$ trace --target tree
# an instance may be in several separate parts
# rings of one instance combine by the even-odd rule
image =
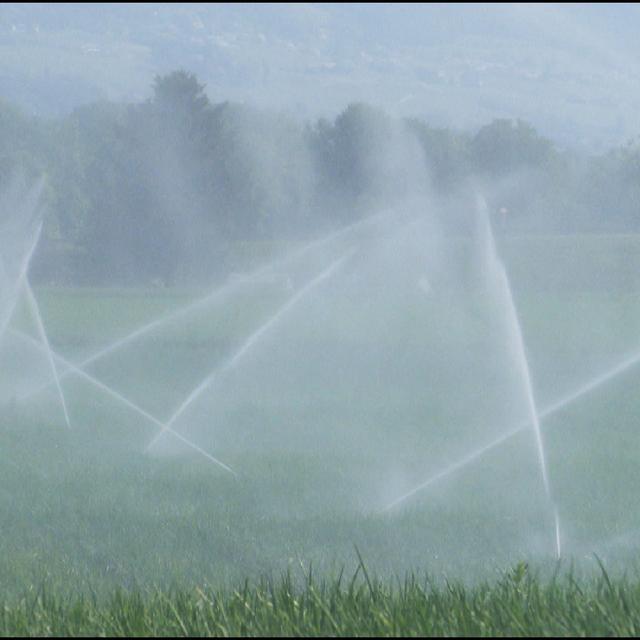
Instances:
[[[521,120],[498,119],[480,129],[471,142],[471,154],[473,165],[478,173],[499,176],[524,168],[540,167],[553,156],[554,149],[552,143],[538,134],[532,126]]]
[[[161,119],[163,124],[169,127],[168,132],[177,133],[193,140],[192,136],[197,135],[199,127],[201,127],[211,106],[205,91],[205,85],[199,83],[195,75],[182,70],[178,70],[163,76],[156,76],[153,83],[153,94],[152,103],[155,115]]]
[[[409,119],[405,122],[408,128],[416,137],[419,142],[424,153],[426,164],[429,171],[433,186],[437,192],[446,192],[456,187],[470,172],[470,137],[466,134],[462,134],[443,128],[434,128],[419,119]]]

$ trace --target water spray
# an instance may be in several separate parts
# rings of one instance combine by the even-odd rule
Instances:
[[[55,360],[45,328],[37,301],[28,280],[25,279],[25,283],[24,287],[27,299],[32,315],[36,322],[38,332],[43,345],[45,345],[46,353],[55,382],[64,415],[65,421],[68,428],[71,428],[70,419],[64,394],[61,386],[60,379]]]
[[[246,340],[238,351],[225,363],[214,370],[198,385],[194,389],[180,405],[159,432],[146,447],[147,451],[153,447],[164,434],[194,401],[222,374],[236,366],[242,359],[263,337],[273,327],[302,299],[310,292],[331,276],[354,254],[353,249],[335,261],[293,296],[268,320]]]
[[[311,251],[369,225],[394,216],[394,211],[383,211],[343,227],[319,239],[314,240],[295,250],[237,279],[226,283],[200,298],[180,308],[143,325],[99,350],[76,365],[79,369],[84,369],[91,364],[110,355],[140,338],[180,318],[184,317],[213,302],[233,293],[242,283],[250,281],[272,270],[277,266],[302,257]],[[22,401],[39,393],[55,382],[51,379],[21,398]],[[59,377],[64,378],[69,372],[64,370]]]
[[[415,495],[427,489],[457,472],[462,470],[485,455],[531,427],[530,421],[526,421],[509,430],[497,438],[483,445],[435,474],[409,491],[390,502],[381,511],[388,511],[405,502]],[[627,372],[640,363],[640,349],[610,369],[588,381],[570,393],[549,405],[539,412],[538,416],[541,421],[557,413],[619,376]]]
[[[13,289],[13,293],[11,301],[7,306],[0,321],[0,340],[8,327],[18,302],[20,291],[26,279],[30,263],[40,238],[43,223],[39,223],[33,239],[21,262],[16,283]]]
[[[123,395],[108,386],[96,378],[68,361],[54,352],[52,352],[53,358],[68,368],[66,373],[72,373],[80,377],[101,391],[119,402],[151,423],[162,428],[191,448],[202,455],[210,461],[233,475],[238,475],[233,469],[188,439],[174,431],[148,412],[137,405]],[[27,334],[16,330],[11,330],[12,333],[21,339],[42,350],[44,347],[37,341]]]
[[[519,371],[530,421],[535,439],[539,465],[544,488],[555,518],[555,531],[559,532],[559,520],[547,469],[546,454],[535,397],[530,369],[519,317],[504,263],[499,258],[485,200],[481,196],[477,196],[477,216],[483,253],[483,265],[486,271],[485,275],[493,297],[504,312],[507,346]],[[559,535],[556,535],[556,550],[559,559],[560,555]]]

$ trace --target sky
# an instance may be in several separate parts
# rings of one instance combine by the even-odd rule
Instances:
[[[85,102],[101,99],[136,101],[148,97],[153,76],[181,67],[198,74],[213,101],[233,100],[284,110],[304,118],[335,115],[351,102],[365,101],[398,116],[418,116],[437,126],[474,129],[497,117],[523,118],[560,144],[599,151],[638,136],[640,89],[640,7],[635,5],[497,4],[291,4],[269,5],[235,4],[134,4],[74,5],[5,3],[0,8],[0,97],[39,115],[60,115]]]

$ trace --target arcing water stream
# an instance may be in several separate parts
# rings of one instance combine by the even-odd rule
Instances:
[[[274,326],[301,300],[323,282],[335,273],[354,252],[351,251],[335,261],[293,296],[268,320],[249,337],[235,354],[225,363],[213,371],[198,385],[192,391],[171,416],[164,427],[147,446],[147,450],[154,446],[162,436],[186,410],[216,378],[237,365],[242,359],[262,338]]]

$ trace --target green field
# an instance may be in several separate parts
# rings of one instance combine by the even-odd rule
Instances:
[[[0,619],[0,633],[4,635],[73,636],[79,635],[136,636],[347,636],[490,636],[568,636],[572,637],[637,636],[640,625],[639,615],[640,591],[636,583],[612,581],[605,572],[599,579],[579,584],[570,576],[542,584],[522,563],[497,580],[470,588],[455,582],[439,588],[426,577],[408,576],[397,582],[382,582],[368,575],[362,564],[352,576],[339,575],[330,579],[318,579],[308,572],[302,585],[297,585],[290,574],[275,580],[264,579],[256,584],[246,582],[235,589],[223,590],[198,587],[190,590],[176,589],[144,593],[118,590],[102,603],[90,596],[65,598],[44,589],[30,593],[14,604],[4,607]]]
[[[238,471],[235,477],[167,434],[150,453],[144,449],[160,428],[76,374],[62,379],[73,428],[66,429],[54,386],[21,401],[21,395],[50,379],[46,357],[15,331],[37,335],[24,305],[19,308],[3,348],[0,460],[0,582],[5,605],[0,622],[2,633],[337,633],[635,633],[639,590],[636,579],[640,515],[637,505],[640,398],[640,366],[632,367],[543,421],[549,471],[562,524],[563,560],[555,562],[551,513],[542,486],[531,433],[525,430],[394,510],[380,511],[388,502],[522,422],[507,351],[481,291],[439,290],[422,295],[409,268],[385,271],[384,255],[356,256],[338,278],[314,289],[263,335],[240,365],[216,381],[175,425],[179,432]],[[631,274],[639,252],[636,238],[558,239],[556,245],[516,240],[505,246],[540,408],[548,406],[640,350],[640,290]],[[89,367],[88,372],[164,422],[195,385],[237,351],[293,294],[278,280],[245,283]],[[201,296],[204,291],[152,290],[143,291],[35,289],[54,350],[76,363],[122,335]],[[297,288],[328,261],[320,254],[294,270]],[[525,577],[508,571],[523,560],[532,567]],[[594,554],[601,558],[614,584],[608,585]],[[355,553],[356,545],[366,562],[370,585]],[[553,283],[543,275],[554,267],[562,276]]]

